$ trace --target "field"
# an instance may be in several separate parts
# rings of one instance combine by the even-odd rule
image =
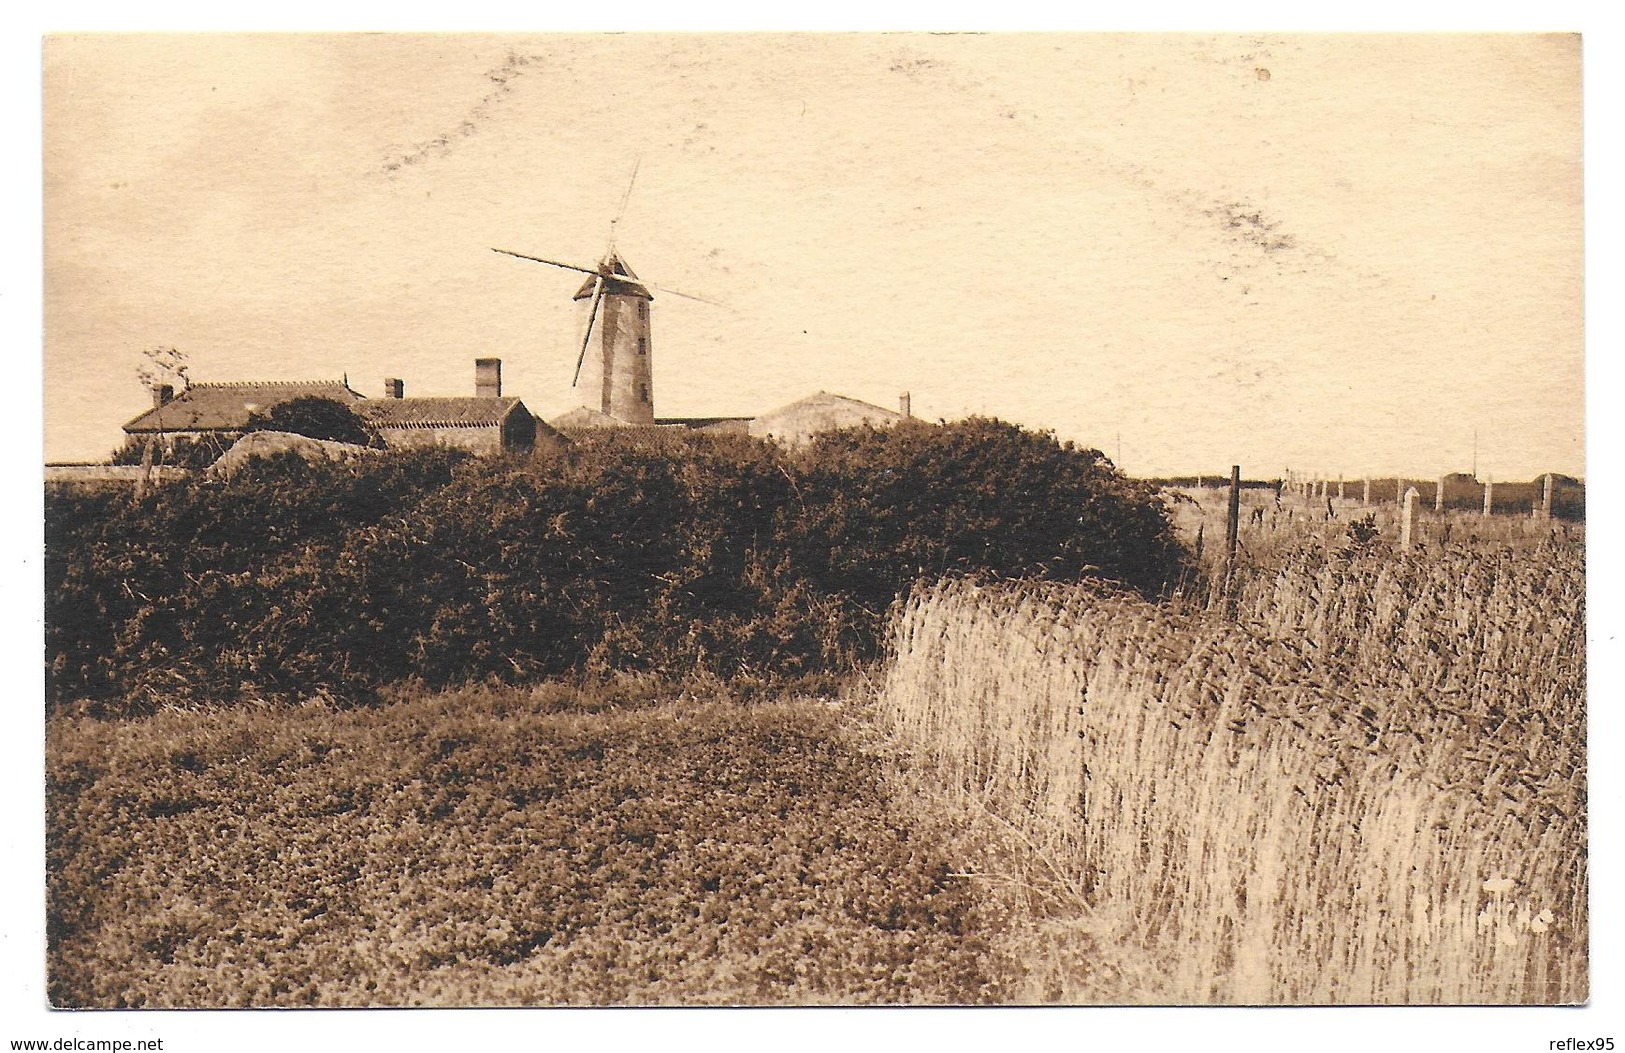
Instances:
[[[1003,995],[973,892],[889,802],[874,746],[824,698],[745,704],[722,697],[667,701],[545,686],[478,690],[341,713],[326,710],[173,712],[139,720],[53,719],[49,739],[51,1000],[60,1007],[862,1003],[998,1001]]]
[[[1400,507],[1391,499],[1362,504],[1357,486],[1350,486],[1345,499],[1289,494],[1277,497],[1275,489],[1243,489],[1240,499],[1238,565],[1247,576],[1266,577],[1283,564],[1309,550],[1328,556],[1350,551],[1352,523],[1369,523],[1371,552],[1393,550],[1399,535]],[[1414,544],[1421,554],[1480,553],[1492,548],[1506,548],[1525,555],[1553,545],[1583,553],[1585,530],[1583,522],[1560,519],[1543,520],[1526,514],[1482,516],[1477,505],[1471,510],[1456,508],[1433,513],[1430,490],[1419,502],[1414,525]],[[1181,539],[1200,553],[1201,577],[1209,582],[1223,574],[1227,489],[1209,488],[1166,491],[1172,496],[1171,519]]]
[[[991,863],[1000,880],[1046,881],[1055,902],[1038,915],[1142,952],[1152,982],[1120,997],[1161,1003],[1540,1003],[1584,1001],[1587,991],[1588,887],[1586,874],[1583,555],[1573,527],[1440,517],[1426,524],[1417,550],[1397,556],[1388,523],[1362,545],[1339,519],[1277,513],[1270,498],[1267,515],[1244,531],[1234,621],[1202,607],[1223,607],[1210,576],[1170,605],[1083,585],[945,583],[916,591],[900,617],[881,705],[895,734],[913,749],[928,792],[975,824],[1019,832],[1037,863],[1021,874]],[[1063,1001],[1082,998],[1059,971]],[[1214,512],[1198,504],[1184,510],[1188,522]],[[1043,971],[1037,948],[1028,968]]]
[[[783,687],[747,695],[721,681],[663,677],[390,691],[367,707],[237,703],[120,715],[64,704],[47,717],[50,992],[59,1006],[957,1003],[1415,1003],[1583,1001],[1588,991],[1583,525],[1455,512],[1422,516],[1411,552],[1395,552],[1394,510],[1246,494],[1232,618],[1224,616],[1222,494],[1205,490],[1173,503],[1174,524],[1202,558],[1161,601],[1102,585],[953,576],[918,586],[894,612],[885,659],[830,689]]]

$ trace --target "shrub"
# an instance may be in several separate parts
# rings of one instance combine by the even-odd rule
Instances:
[[[893,428],[836,431],[819,435],[800,458],[799,516],[792,527],[793,546],[814,578],[828,592],[849,596],[865,611],[879,614],[914,581],[979,570],[997,576],[1072,580],[1083,577],[1109,577],[1151,594],[1176,578],[1184,556],[1155,489],[1122,476],[1101,453],[992,419],[974,418],[942,426],[906,421]]]
[[[317,396],[303,396],[275,404],[265,413],[253,413],[249,419],[246,431],[278,431],[302,435],[311,438],[380,448],[384,444],[375,431],[348,406],[335,400]]]
[[[213,464],[235,441],[236,435],[191,435],[140,438],[132,435],[111,457],[111,463],[117,465],[140,465],[143,460],[145,446],[151,443],[155,445],[152,463],[201,471]]]
[[[886,607],[917,577],[950,570],[1045,578],[1114,577],[1149,592],[1168,580],[1181,558],[1162,506],[1148,489],[1121,477],[1098,455],[993,420],[834,434],[795,456],[752,438],[626,432],[584,437],[557,459],[477,459],[444,451],[398,452],[357,463],[308,465],[293,455],[255,461],[229,480],[194,480],[158,488],[137,502],[52,493],[47,499],[47,642],[51,698],[91,697],[142,710],[165,700],[296,697],[318,692],[360,698],[389,682],[415,676],[432,688],[492,677],[512,681],[573,672],[705,673],[758,679],[829,672],[878,654]]]

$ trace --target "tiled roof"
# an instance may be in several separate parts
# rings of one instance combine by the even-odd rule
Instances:
[[[363,398],[341,381],[303,381],[299,382],[240,382],[192,384],[163,406],[147,410],[124,426],[125,432],[144,433],[164,431],[239,431],[246,427],[251,413],[267,413],[274,405],[300,397],[322,397],[349,404]]]
[[[868,417],[878,421],[891,421],[901,419],[903,415],[898,411],[889,409],[848,397],[823,391],[813,394],[758,416],[755,420],[765,422],[774,421],[781,417],[814,413],[834,413],[844,415]]]
[[[376,428],[487,427],[500,425],[515,408],[523,408],[521,400],[516,397],[427,397],[367,399],[354,407],[364,420]]]
[[[804,443],[817,433],[864,425],[883,428],[904,419],[900,412],[836,394],[820,392],[761,415],[749,423],[749,433],[754,436],[773,438],[794,447]]]

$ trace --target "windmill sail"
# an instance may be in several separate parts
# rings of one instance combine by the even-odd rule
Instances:
[[[593,300],[588,316],[580,354],[576,366],[572,387],[578,386],[582,369],[590,344],[594,324],[600,304],[601,304],[606,282],[599,279],[594,279],[595,289]]]

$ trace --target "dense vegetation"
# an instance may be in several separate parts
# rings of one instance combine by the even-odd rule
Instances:
[[[235,440],[235,435],[208,435],[196,436],[171,436],[165,441],[149,437],[131,437],[113,453],[109,462],[115,465],[132,466],[142,464],[145,458],[149,463],[200,471],[207,468],[229,449]],[[150,459],[146,449],[152,448]]]
[[[356,711],[233,709],[115,721],[54,716],[48,742],[50,999],[58,1006],[131,1007],[946,1002],[996,1001],[1005,997],[971,890],[891,806],[864,735],[817,699],[744,706],[720,697],[657,704],[549,687],[480,689]]]
[[[560,455],[483,461],[448,451],[399,452],[352,464],[309,465],[294,457],[267,458],[225,480],[195,480],[156,488],[138,500],[122,493],[56,491],[47,495],[47,663],[50,700],[85,699],[102,712],[144,711],[162,703],[327,696],[357,701],[390,682],[413,678],[433,688],[492,678],[520,682],[566,673],[636,670],[681,677],[697,672],[755,679],[835,671],[877,653],[889,604],[916,580],[968,573],[1067,580],[1100,575],[1152,593],[1177,577],[1183,554],[1155,491],[1121,477],[1099,454],[994,421],[829,433],[794,455],[745,437],[587,435]]]
[[[296,434],[316,439],[380,448],[384,445],[377,433],[346,404],[332,399],[316,396],[303,396],[274,404],[267,412],[256,412],[250,415],[246,431],[272,431]]]
[[[1152,1002],[1329,1003],[1556,1003],[1584,1001],[1589,987],[1583,532],[1563,522],[1424,513],[1408,552],[1395,552],[1393,505],[1374,514],[1346,503],[1332,520],[1295,501],[1245,525],[1234,617],[1222,617],[1217,588],[1160,604],[1080,584],[943,582],[918,590],[900,610],[882,700],[897,737],[916,753],[921,797],[994,820],[1043,850],[1039,867],[997,857],[987,864],[1001,882],[1045,883],[1064,901],[1043,924],[1085,921],[1139,950],[1146,979],[1118,997]],[[1037,946],[1026,960],[1054,975],[1064,997],[1090,998],[1089,978],[1039,964],[1050,951]],[[1223,494],[1204,507],[1180,508],[1223,523]]]

